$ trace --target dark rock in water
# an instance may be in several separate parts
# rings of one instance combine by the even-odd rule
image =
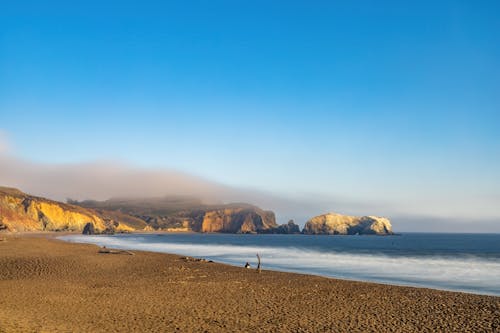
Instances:
[[[300,233],[300,228],[296,223],[295,225],[294,220],[290,220],[287,224],[283,224],[276,227],[260,231],[259,232],[259,233],[268,234],[296,234]]]
[[[298,226],[295,222],[294,224],[294,220],[289,220],[287,224],[286,225],[282,225],[279,227],[282,227],[286,229],[287,233],[293,234],[294,233],[300,233],[301,231],[299,225]]]
[[[87,235],[91,235],[96,234],[95,228],[93,223],[89,222],[84,226],[84,228],[81,234]]]

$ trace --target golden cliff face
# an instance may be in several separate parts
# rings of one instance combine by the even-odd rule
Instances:
[[[388,235],[393,234],[392,227],[389,219],[381,217],[371,216],[356,217],[331,213],[315,216],[306,223],[302,232],[306,234],[338,234],[342,235],[367,234]]]
[[[37,219],[41,222],[43,230],[82,230],[86,223],[92,222],[97,229],[106,229],[102,219],[92,214],[85,214],[68,209],[68,207],[64,207],[64,208],[57,204],[44,202],[31,201],[29,206],[27,212],[32,219]]]
[[[91,210],[46,199],[28,195],[16,189],[4,188],[0,188],[0,225],[3,225],[7,230],[15,232],[30,231],[82,231],[85,225],[90,222],[93,223],[96,229],[102,231],[111,226],[110,221],[106,221]],[[123,230],[133,230],[125,225],[120,224],[114,226],[118,231]]]

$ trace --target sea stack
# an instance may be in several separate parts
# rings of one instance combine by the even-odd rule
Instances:
[[[302,232],[305,234],[356,235],[393,235],[392,226],[390,220],[384,217],[370,216],[357,217],[353,216],[343,215],[335,213],[328,213],[314,217],[307,221]]]

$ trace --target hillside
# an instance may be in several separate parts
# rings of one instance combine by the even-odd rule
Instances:
[[[0,230],[17,231],[74,231],[81,232],[87,223],[92,223],[98,232],[131,231],[144,228],[147,224],[140,219],[122,214],[118,212],[109,212],[102,210],[97,210],[81,207],[27,194],[17,189],[5,187],[0,187]]]

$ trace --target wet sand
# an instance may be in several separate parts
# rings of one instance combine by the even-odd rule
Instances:
[[[97,246],[66,243],[46,236],[17,236],[0,234],[0,332],[325,332],[500,332],[500,297],[485,296],[435,290],[339,280],[320,277],[263,270],[259,275],[256,271],[216,263],[189,261],[177,255],[172,255],[133,251],[133,255],[127,254],[101,254]]]

